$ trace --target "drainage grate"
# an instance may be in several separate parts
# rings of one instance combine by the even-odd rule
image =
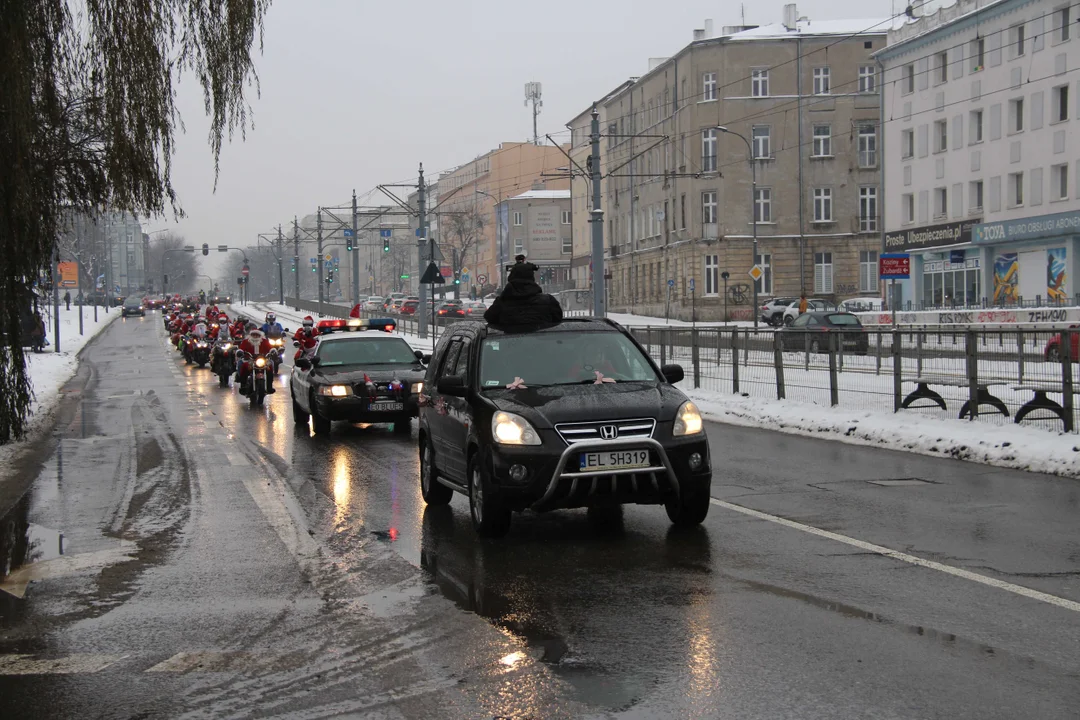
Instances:
[[[871,484],[887,487],[920,486],[926,484],[935,484],[931,481],[918,478],[900,478],[898,479],[890,479],[870,480],[866,481]]]

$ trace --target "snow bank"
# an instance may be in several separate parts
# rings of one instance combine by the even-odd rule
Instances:
[[[1080,478],[1080,436],[1036,428],[932,418],[914,414],[892,414],[840,407],[836,408],[789,400],[775,400],[699,390],[686,390],[707,419],[720,422],[877,447],[974,462],[995,466],[1076,478]]]

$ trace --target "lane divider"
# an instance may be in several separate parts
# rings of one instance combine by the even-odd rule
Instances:
[[[725,509],[845,544],[862,550],[978,583],[1075,612],[1080,612],[1080,603],[1009,582],[898,551],[885,547],[752,509],[715,498],[711,498],[711,503]]]

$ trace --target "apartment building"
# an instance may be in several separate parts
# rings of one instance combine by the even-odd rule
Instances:
[[[751,318],[752,281],[747,273],[756,263],[765,271],[757,286],[761,296],[810,294],[837,299],[878,293],[877,256],[881,243],[878,150],[880,103],[873,53],[884,48],[888,20],[812,21],[798,15],[795,5],[786,5],[782,22],[760,27],[726,27],[714,38],[710,20],[673,58],[653,60],[649,72],[604,102],[607,181],[604,203],[607,241],[611,255],[610,308],[689,317],[694,304],[698,318],[719,319],[726,308],[722,273],[729,272],[727,306],[729,317]],[[759,248],[756,258],[752,249],[755,219]]]
[[[1048,0],[1002,0],[988,3],[964,0],[891,31],[888,46],[878,54],[885,82],[884,117],[889,118],[884,136],[885,180],[890,202],[885,205],[886,249],[912,253],[912,279],[901,284],[902,302],[924,307],[1032,304],[1064,300],[1076,291],[1080,228],[1080,171],[1077,123],[1080,116],[1080,86],[1070,74],[1080,60],[1076,26],[1080,6]]]
[[[496,206],[505,200],[530,189],[535,181],[545,181],[547,189],[570,189],[567,154],[570,145],[560,147],[527,143],[504,143],[440,177],[437,197],[431,197],[440,228],[438,238],[443,253],[449,259],[455,247],[464,254],[464,264],[469,271],[469,281],[462,284],[462,289],[486,292],[500,285],[503,277],[499,265],[512,257],[508,247],[509,239],[504,222],[500,223],[496,215]],[[461,242],[462,233],[451,233],[451,216],[468,217],[472,222],[475,241]]]
[[[511,263],[513,257],[523,254],[540,268],[537,278],[549,293],[571,288],[571,262],[573,254],[573,233],[570,190],[548,190],[538,183],[532,189],[506,200],[500,210],[509,220],[508,233]]]

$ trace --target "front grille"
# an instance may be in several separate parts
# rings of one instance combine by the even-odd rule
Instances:
[[[651,438],[655,428],[656,420],[651,418],[600,421],[581,423],[567,423],[557,424],[555,428],[559,435],[568,446],[585,441],[598,441],[631,438]]]

